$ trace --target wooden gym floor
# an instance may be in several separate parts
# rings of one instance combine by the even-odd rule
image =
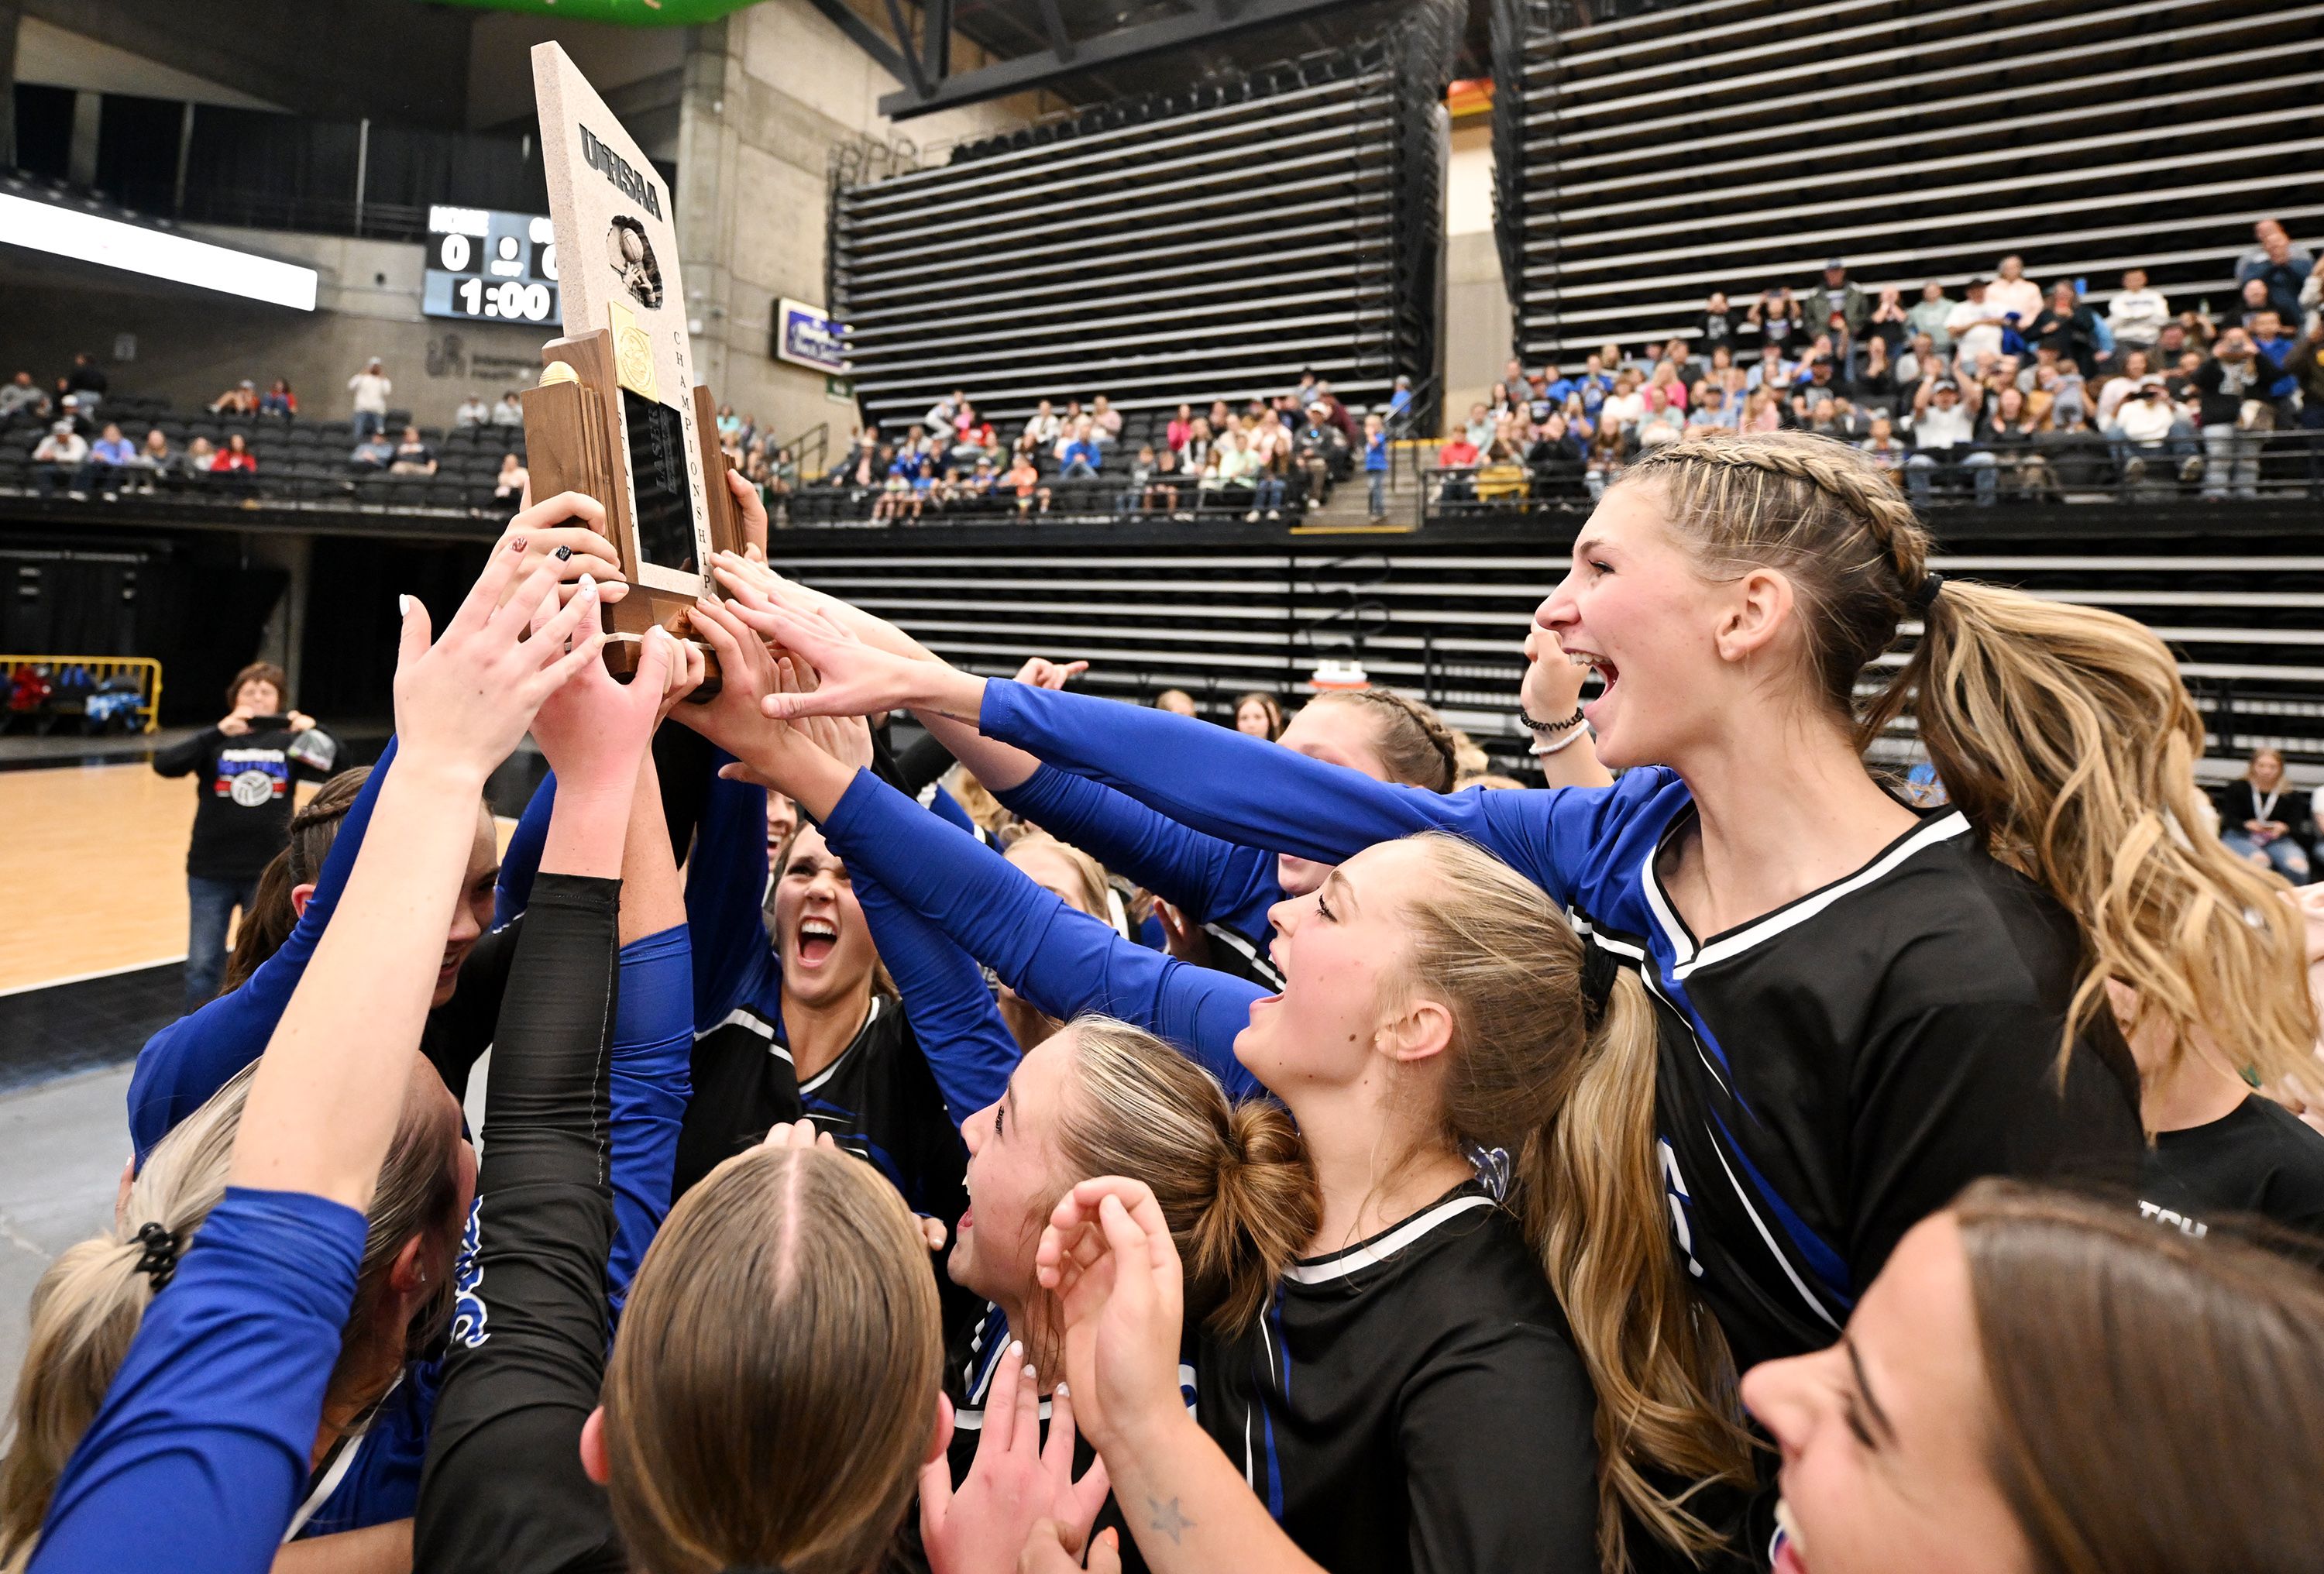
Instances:
[[[0,771],[0,832],[7,849],[0,879],[0,992],[92,974],[176,961],[184,954],[189,916],[183,867],[197,798],[189,778],[165,779],[142,762]]]

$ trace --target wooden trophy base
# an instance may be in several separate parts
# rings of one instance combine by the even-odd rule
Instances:
[[[704,703],[720,692],[720,671],[715,653],[691,636],[692,595],[641,584],[622,433],[621,394],[609,330],[600,329],[550,341],[541,348],[546,367],[541,384],[522,393],[529,471],[536,501],[571,490],[595,498],[605,507],[606,532],[614,544],[630,589],[622,599],[602,608],[603,628],[612,637],[604,651],[608,672],[626,683],[638,670],[642,638],[658,625],[703,652],[706,677],[688,698]],[[708,389],[698,385],[692,389],[696,429],[705,438],[702,457],[713,551],[739,549],[740,529],[728,488],[724,456],[715,445],[715,409]]]

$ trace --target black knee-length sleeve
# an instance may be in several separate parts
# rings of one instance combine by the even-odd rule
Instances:
[[[618,982],[620,880],[546,874],[539,876],[507,984],[493,1045],[475,1210],[461,1258],[458,1310],[418,1501],[413,1565],[432,1574],[525,1574],[623,1569],[605,1493],[584,1474],[577,1451],[580,1430],[597,1401],[608,1341],[606,1264],[615,1224],[610,1174],[609,1074]]]

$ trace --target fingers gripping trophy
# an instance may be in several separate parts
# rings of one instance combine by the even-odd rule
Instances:
[[[643,635],[657,625],[690,642],[689,611],[698,598],[717,596],[709,571],[714,553],[742,548],[742,532],[715,432],[712,395],[694,381],[670,194],[650,163],[558,44],[535,46],[532,60],[553,230],[559,248],[563,336],[544,345],[541,384],[522,396],[533,496],[578,491],[599,501],[630,591],[604,607],[607,667],[624,680],[635,671]],[[714,656],[708,678],[691,698],[706,701],[718,686]]]

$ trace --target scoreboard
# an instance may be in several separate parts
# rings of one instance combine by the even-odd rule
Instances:
[[[423,315],[475,321],[507,321],[539,324],[560,321],[557,249],[549,217],[438,205],[429,207],[422,299]]]

